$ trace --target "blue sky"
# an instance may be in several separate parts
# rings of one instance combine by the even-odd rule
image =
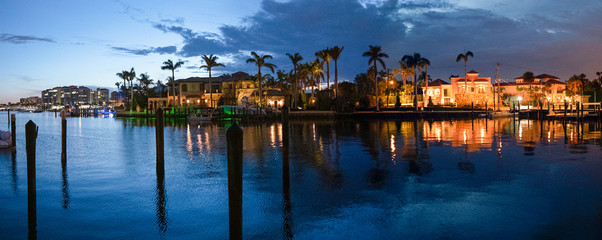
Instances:
[[[176,74],[176,78],[206,76],[207,72],[199,69],[201,54],[217,54],[226,67],[217,69],[216,75],[241,71],[252,73],[257,70],[245,61],[251,51],[273,54],[278,69],[290,70],[292,66],[285,54],[299,52],[308,61],[315,60],[314,51],[336,45],[345,47],[339,62],[340,78],[351,81],[356,74],[367,71],[367,59],[360,55],[368,49],[368,45],[379,45],[391,57],[385,61],[389,69],[395,67],[403,55],[418,52],[432,62],[429,71],[433,79],[440,78],[446,80],[451,75],[462,75],[464,64],[455,62],[457,54],[471,50],[476,57],[469,59],[468,68],[490,77],[495,74],[495,62],[501,62],[501,77],[510,80],[526,71],[556,75],[566,81],[572,74],[584,73],[591,78],[602,69],[602,18],[598,17],[602,9],[602,2],[595,0],[567,1],[545,0],[492,0],[488,1],[470,0],[392,1],[368,0],[304,0],[284,1],[260,0],[182,1],[40,1],[0,0],[0,52],[3,59],[0,65],[0,103],[15,102],[21,97],[38,96],[42,90],[62,85],[79,85],[115,88],[114,83],[121,80],[114,74],[134,67],[137,73],[148,73],[152,79],[164,81],[170,73],[159,68],[166,59],[181,59],[187,63]]]

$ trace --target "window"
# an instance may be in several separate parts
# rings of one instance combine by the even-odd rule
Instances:
[[[444,95],[444,97],[448,97],[448,89],[444,89],[443,91]]]
[[[475,88],[473,87],[469,88],[471,89],[470,92],[474,93],[475,92]]]
[[[440,89],[436,89],[434,90],[435,96],[439,96],[440,94]]]
[[[182,84],[182,92],[187,92],[188,91],[187,84]]]
[[[480,93],[484,93],[485,91],[485,87],[483,86],[479,86],[478,91]]]

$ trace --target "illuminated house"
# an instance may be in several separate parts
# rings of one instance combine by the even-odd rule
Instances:
[[[438,79],[429,83],[425,94],[427,95],[423,99],[426,107],[430,97],[433,104],[437,105],[438,104],[449,104],[453,103],[452,96],[452,85],[440,79]]]
[[[529,93],[529,88],[533,89],[535,90],[531,92],[537,93],[542,95],[544,101],[553,103],[557,103],[564,102],[566,97],[565,93],[566,83],[559,81],[558,77],[546,74],[542,74],[534,77],[534,81],[531,83],[524,82],[524,80],[522,76],[514,78],[515,82],[505,83],[500,83],[501,92],[504,93],[520,97],[525,100],[530,98]],[[497,89],[497,85],[493,86]]]
[[[467,73],[467,79],[464,79],[464,77],[451,77],[451,84],[452,96],[455,100],[459,106],[471,105],[472,102],[476,105],[484,105],[487,103],[493,103],[493,91],[490,77],[479,77],[479,73],[473,70]]]
[[[258,86],[249,74],[242,72],[237,72],[230,75],[223,75],[216,77],[212,77],[210,85],[208,77],[192,77],[184,79],[179,79],[175,81],[175,85],[176,91],[175,95],[176,103],[179,99],[180,106],[191,106],[218,107],[218,101],[222,96],[225,105],[255,105],[255,101]],[[171,89],[168,89],[167,97],[159,98],[149,98],[149,108],[154,109],[160,107],[173,106],[173,98]],[[264,95],[268,89],[269,96],[276,96],[269,99],[273,104],[274,101],[278,102],[282,96],[278,97],[273,91],[279,91],[279,89],[272,89],[264,88]],[[168,88],[171,88],[171,84],[168,84]]]

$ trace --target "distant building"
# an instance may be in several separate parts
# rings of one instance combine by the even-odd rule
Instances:
[[[93,91],[89,88],[82,86],[78,87],[73,85],[72,86],[54,87],[56,88],[49,89],[42,91],[42,96],[41,101],[44,109],[49,109],[53,106],[63,106],[68,105],[72,106],[93,105],[98,105],[103,106],[109,104],[109,93],[108,89],[99,88],[95,91]]]

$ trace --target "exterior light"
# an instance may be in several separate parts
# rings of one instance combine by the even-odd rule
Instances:
[[[389,81],[389,84],[392,85],[394,84],[394,81],[390,80],[392,81]]]
[[[522,100],[522,96],[518,96],[518,98],[517,98],[519,102]]]

